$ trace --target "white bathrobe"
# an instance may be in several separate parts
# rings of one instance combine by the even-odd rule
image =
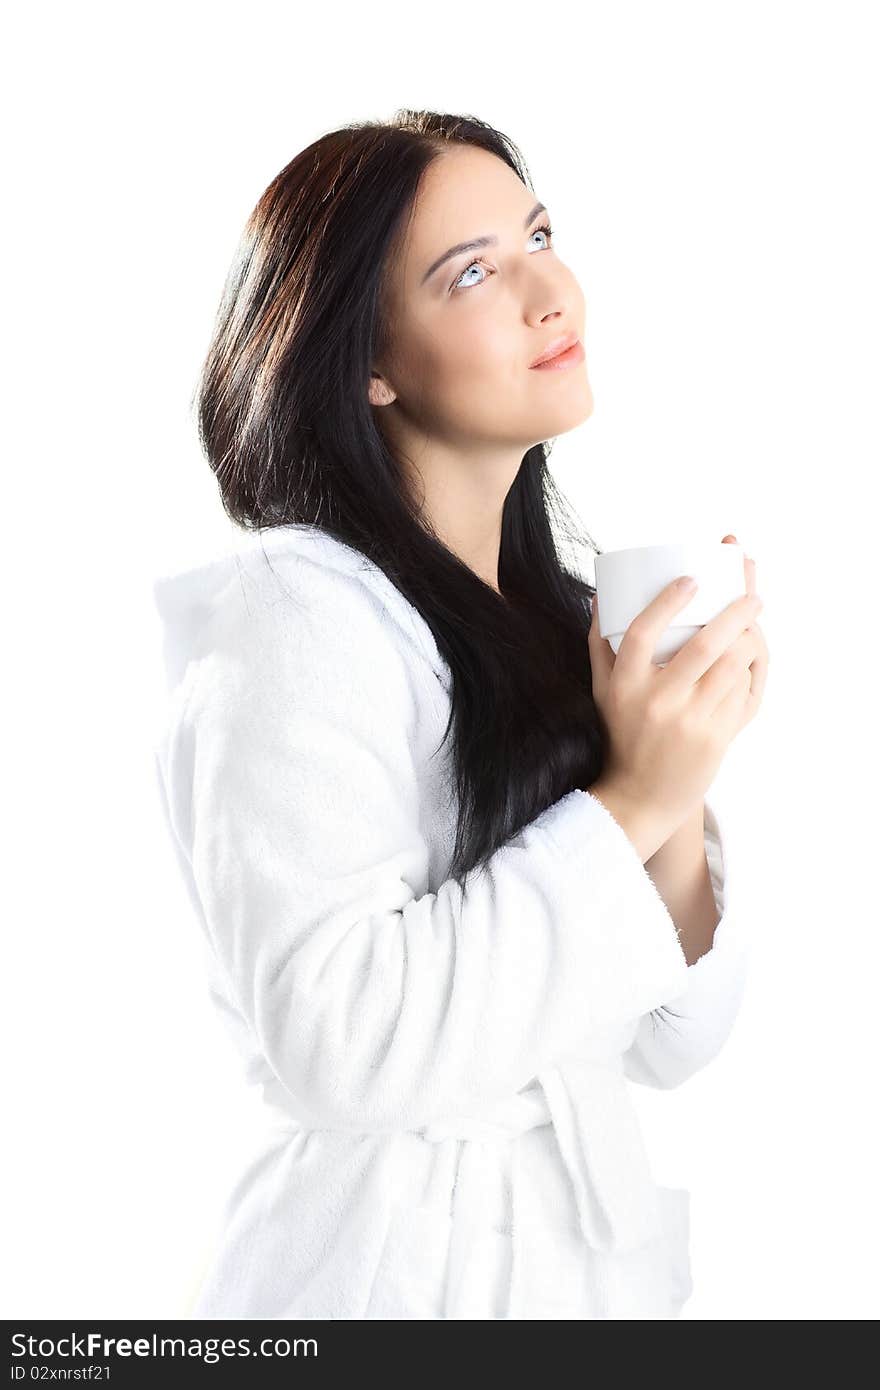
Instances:
[[[293,526],[246,536],[226,556],[155,581],[170,694],[156,734],[159,787],[175,851],[206,945],[211,992],[240,1050],[246,1079],[261,1086],[268,1110],[265,1143],[229,1195],[219,1239],[192,1312],[207,1318],[566,1319],[677,1317],[691,1290],[688,1189],[659,1187],[652,1178],[629,1083],[674,1087],[708,1062],[725,1043],[741,1001],[748,952],[727,884],[727,843],[713,806],[705,802],[705,843],[720,920],[711,950],[689,967],[671,917],[628,836],[596,798],[577,789],[562,797],[501,848],[465,894],[448,873],[456,824],[448,747],[438,753],[450,706],[451,675],[424,620],[372,561],[314,526]]]

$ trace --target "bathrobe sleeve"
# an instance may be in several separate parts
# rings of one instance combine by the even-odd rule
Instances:
[[[685,987],[680,993],[641,1017],[633,1043],[624,1054],[624,1072],[633,1082],[659,1088],[676,1087],[712,1060],[720,1051],[732,1031],[746,988],[750,948],[745,924],[738,909],[738,894],[731,892],[729,839],[719,820],[715,806],[704,800],[704,844],[719,920],[715,929],[712,947],[687,968]]]
[[[318,1127],[411,1129],[451,1115],[471,1115],[523,1088],[542,1068],[573,1051],[586,1038],[680,996],[689,976],[674,922],[629,839],[597,798],[577,789],[564,796],[498,849],[466,890],[452,877],[426,892],[430,865],[419,789],[436,742],[426,711],[437,696],[437,674],[364,583],[314,565],[303,565],[293,597],[241,612],[200,659],[190,693],[162,758],[170,781],[172,826],[189,856],[208,932],[231,994],[278,1078]]]

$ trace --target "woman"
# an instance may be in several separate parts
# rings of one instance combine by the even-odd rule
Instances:
[[[589,617],[590,584],[560,557],[562,505],[547,469],[547,440],[585,421],[593,405],[581,348],[538,368],[535,360],[583,337],[585,302],[510,141],[476,119],[403,110],[390,123],[364,123],[323,136],[279,173],[253,211],[226,288],[198,394],[200,438],[242,542],[230,556],[156,583],[172,697],[157,748],[160,784],[179,861],[208,942],[213,994],[277,1123],[232,1194],[193,1315],[218,1318],[675,1318],[690,1292],[687,1191],[653,1184],[626,1082],[675,1086],[716,1054],[731,1028],[745,980],[744,928],[732,913],[719,821],[702,797],[729,742],[759,703],[766,657],[750,606],[733,605],[703,630],[713,641],[661,670],[649,663],[652,642],[686,599],[667,590],[632,624],[615,663]],[[674,865],[688,849],[701,874],[689,921],[672,916]],[[657,679],[690,701],[687,721],[680,703],[648,704]]]

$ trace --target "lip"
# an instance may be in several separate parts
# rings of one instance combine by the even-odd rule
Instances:
[[[531,369],[549,364],[579,344],[580,340],[575,332],[570,332],[553,340],[530,365]]]
[[[554,355],[535,364],[531,369],[541,371],[563,371],[585,361],[585,354],[583,346],[580,340],[576,338],[571,346],[558,352]]]

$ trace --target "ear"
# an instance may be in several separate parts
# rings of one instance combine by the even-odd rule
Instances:
[[[380,406],[392,403],[396,398],[396,394],[387,381],[376,372],[372,372],[369,387],[369,400],[372,405]]]

